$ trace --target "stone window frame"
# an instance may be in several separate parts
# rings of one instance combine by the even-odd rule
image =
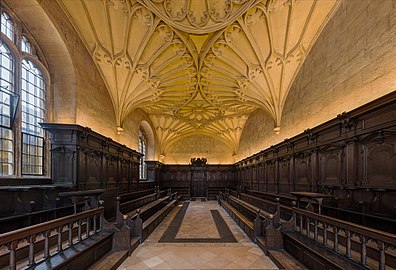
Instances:
[[[139,128],[139,143],[138,147],[139,151],[142,155],[142,156],[139,163],[139,180],[147,180],[147,168],[146,159],[148,151],[148,145],[146,136],[142,128]]]
[[[0,30],[0,40],[7,48],[14,57],[14,66],[13,91],[19,98],[17,105],[14,124],[11,128],[13,135],[13,174],[1,174],[3,172],[0,170],[0,179],[16,179],[20,178],[35,179],[49,178],[50,169],[49,158],[49,142],[47,132],[43,131],[43,138],[42,169],[41,173],[36,173],[22,174],[22,139],[23,135],[22,130],[22,63],[23,59],[33,64],[41,73],[44,80],[44,87],[45,91],[44,100],[44,121],[48,121],[50,113],[50,75],[48,65],[45,60],[44,55],[34,38],[27,28],[15,14],[5,3],[1,3],[0,8],[0,20],[2,20],[2,14],[5,13],[13,24],[13,38],[11,39]],[[23,50],[22,39],[30,44],[30,53]]]

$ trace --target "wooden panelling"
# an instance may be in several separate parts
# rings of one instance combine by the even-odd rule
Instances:
[[[95,132],[88,128],[76,125],[43,123],[43,128],[49,131],[51,140],[52,166],[52,178],[54,183],[72,187],[81,190],[100,188],[115,188],[119,189],[121,193],[136,190],[139,176],[138,166],[140,155],[139,153],[113,141]]]
[[[183,188],[190,191],[190,196],[208,197],[208,190],[215,190],[221,188],[230,187],[234,188],[236,185],[233,167],[233,165],[211,165],[209,164],[201,167],[190,165],[161,165],[159,174],[160,178],[159,182],[163,188],[172,188],[176,190]]]
[[[151,181],[139,182],[139,163],[140,155],[139,153],[97,133],[88,128],[77,125],[65,124],[42,123],[42,127],[50,132],[52,161],[52,179],[54,184],[68,187],[72,190],[87,190],[100,188],[106,190],[102,196],[105,201],[105,216],[109,218],[114,216],[115,203],[117,194],[135,191],[143,189],[153,188],[156,183]]]
[[[378,215],[392,216],[396,214],[396,202],[394,198],[396,194],[396,91],[384,97],[350,112],[344,113],[321,125],[306,131],[277,145],[273,146],[235,164],[235,174],[237,185],[253,190],[287,194],[292,191],[306,191],[331,193],[337,198],[331,202],[335,206]]]

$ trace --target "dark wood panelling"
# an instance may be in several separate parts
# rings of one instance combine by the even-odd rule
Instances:
[[[335,195],[335,200],[326,202],[338,207],[352,209],[360,212],[393,217],[396,213],[396,141],[396,91],[388,95],[363,106],[353,111],[341,114],[335,118],[319,126],[306,130],[302,133],[279,144],[264,150],[235,164],[235,175],[237,184],[252,190],[286,194],[292,191],[306,191],[330,193]]]
[[[159,174],[160,178],[159,182],[163,188],[172,188],[176,190],[183,188],[189,190],[190,196],[208,196],[208,190],[212,190],[228,188],[234,188],[236,185],[233,167],[233,165],[212,165],[208,164],[201,167],[190,165],[161,165]],[[204,191],[196,191],[202,189],[203,187]]]
[[[155,182],[139,182],[139,160],[141,155],[137,152],[131,149],[97,133],[88,128],[77,125],[65,124],[42,123],[42,127],[50,132],[52,162],[52,178],[53,184],[70,188],[72,190],[87,190],[100,188],[106,190],[102,196],[105,201],[105,217],[114,217],[115,199],[118,194],[154,187]]]
[[[81,190],[100,188],[104,188],[109,189],[114,188],[118,189],[120,193],[134,191],[137,187],[139,174],[138,167],[140,155],[139,153],[113,141],[112,139],[104,137],[88,128],[77,125],[44,123],[42,127],[50,132],[52,160],[52,178],[54,183],[72,187]]]

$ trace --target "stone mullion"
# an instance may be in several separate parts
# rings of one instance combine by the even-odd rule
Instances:
[[[17,177],[22,176],[22,99],[21,85],[22,77],[22,59],[21,54],[14,55],[15,64],[14,69],[14,92],[20,96],[20,99],[14,121],[13,131],[14,141],[14,172]],[[14,35],[15,45],[19,50],[20,46],[22,29],[22,25],[18,22],[12,17],[11,17],[14,23],[14,28],[15,32]]]

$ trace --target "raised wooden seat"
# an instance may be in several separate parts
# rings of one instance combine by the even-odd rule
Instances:
[[[8,260],[9,269],[13,270],[20,269],[27,266],[31,269],[65,269],[69,267],[68,269],[84,269],[89,265],[106,253],[112,248],[112,235],[118,233],[113,230],[103,230],[104,218],[104,209],[102,205],[98,208],[92,209],[32,226],[9,232],[0,235],[0,248],[6,247],[9,250],[1,256],[1,263],[4,264],[4,260]],[[27,239],[27,244],[23,241]]]
[[[87,239],[80,243],[75,244],[73,248],[69,248],[37,264],[29,269],[41,270],[74,269],[86,269],[98,260],[104,255],[111,250],[112,244],[112,233],[100,233],[102,234],[95,235]]]
[[[189,200],[190,198],[190,187],[188,186],[184,187],[178,186],[172,186],[171,188],[172,192],[177,192],[178,195],[181,196],[181,200]]]
[[[248,236],[253,240],[254,238],[254,228],[253,221],[249,219],[245,216],[239,211],[237,209],[227,202],[222,200],[221,203],[222,206],[226,211],[235,221]]]
[[[158,195],[156,194],[158,193],[153,193],[128,201],[127,201],[120,203],[120,209],[121,213],[126,213],[126,214],[130,213],[143,206],[147,204],[156,200]]]
[[[285,242],[285,250],[288,252],[300,261],[309,266],[310,269],[325,269],[324,265],[331,266],[331,269],[337,269],[341,270],[346,269],[350,270],[357,269],[368,269],[344,257],[337,254],[330,250],[325,248],[318,243],[296,232],[284,232]]]
[[[260,209],[260,211],[264,212],[269,214],[274,213],[277,211],[277,202],[276,197],[273,202],[272,200],[262,199],[252,195],[244,194],[246,193],[241,193],[240,195],[240,199]],[[279,199],[280,207],[280,218],[283,223],[287,220],[291,220],[290,219],[292,215],[290,207],[281,204],[281,199]]]
[[[29,246],[27,242],[22,242],[18,247],[16,251],[16,261],[23,260],[29,256]],[[9,265],[9,259],[10,255],[7,249],[2,249],[0,252],[0,269]],[[45,248],[45,239],[42,237],[37,237],[35,244],[35,250],[37,253],[42,252]],[[48,237],[48,244],[50,248],[55,248],[57,244],[58,238],[58,234],[54,233]],[[68,231],[63,231],[61,237],[61,241],[64,242],[68,240]],[[75,226],[72,231],[72,236],[75,240],[78,235],[78,228],[79,227]],[[82,222],[81,227],[81,233],[84,234],[86,230],[86,224]]]
[[[170,212],[177,203],[178,201],[179,200],[175,199],[173,200],[172,200],[166,205],[154,214],[149,218],[143,222],[143,225],[142,240],[145,240],[150,234],[162,221]]]
[[[50,220],[68,215],[73,214],[74,209],[73,211],[74,205],[68,205],[66,206],[62,206],[50,209],[39,210],[29,213],[21,214],[17,214],[5,217],[0,218],[0,233],[4,233],[10,231],[37,224]],[[81,203],[76,206],[80,211],[84,205],[84,203]]]
[[[276,264],[279,269],[292,270],[305,270],[309,269],[292,256],[286,251],[283,249],[279,249],[281,250],[269,250],[268,253],[269,258]]]
[[[121,203],[127,202],[129,201],[143,197],[147,195],[153,194],[156,191],[153,189],[146,189],[148,190],[134,191],[136,192],[123,193],[119,195]]]
[[[128,213],[125,214],[129,216],[133,219],[138,215],[138,211],[140,211],[140,216],[144,222],[147,219],[159,209],[163,203],[169,200],[170,196],[165,196],[142,206],[141,208],[134,210]]]
[[[128,251],[111,251],[104,256],[107,259],[101,260],[97,262],[88,269],[95,270],[116,270],[128,256]]]

